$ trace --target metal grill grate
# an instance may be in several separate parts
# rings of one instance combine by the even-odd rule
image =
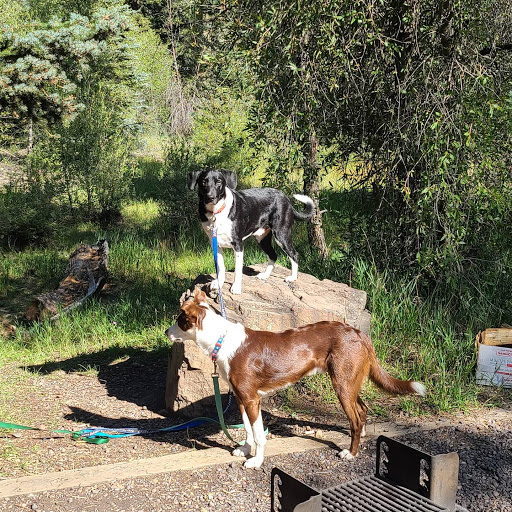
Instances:
[[[448,509],[436,504],[432,501],[402,487],[392,485],[378,478],[372,476],[353,481],[321,491],[322,501],[322,512],[435,512],[448,511]]]

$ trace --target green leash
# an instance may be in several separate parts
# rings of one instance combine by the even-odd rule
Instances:
[[[230,435],[225,424],[222,406],[221,399],[219,384],[219,375],[215,372],[212,376],[214,389],[215,401],[217,411],[220,425],[223,431],[226,436],[230,441],[235,442]],[[237,425],[230,425],[231,428],[243,428],[244,426],[242,423]],[[245,442],[236,442],[241,445]]]
[[[108,442],[108,438],[94,437],[95,438],[84,437],[78,432],[74,432],[69,430],[59,429],[44,429],[21,425],[12,423],[2,422],[0,420],[0,429],[13,430],[29,430],[47,432],[57,433],[64,434],[70,434],[74,440],[79,441],[83,441],[92,444],[103,444]]]
[[[242,446],[245,444],[245,441],[234,441],[228,432],[227,428],[239,429],[245,427],[244,424],[228,425],[226,426],[225,424],[222,406],[218,378],[219,380],[219,375],[215,372],[212,376],[214,388],[215,400],[219,421],[219,423],[224,433],[229,440]],[[266,437],[269,433],[268,428],[267,427],[264,431]]]

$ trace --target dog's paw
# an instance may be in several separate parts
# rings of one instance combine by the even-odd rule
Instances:
[[[352,455],[348,449],[341,450],[338,454],[339,457],[346,460],[352,460],[356,457],[353,455]]]
[[[262,458],[253,457],[249,459],[244,463],[244,467],[250,469],[255,469],[260,468],[263,462],[263,458]]]
[[[297,277],[291,275],[285,278],[285,282],[289,282],[287,283],[293,282],[297,280]]]
[[[234,449],[232,453],[233,456],[240,457],[246,457],[250,455],[251,450],[251,446],[246,444],[247,445],[240,446]]]
[[[238,283],[233,283],[233,284],[230,289],[232,294],[241,294],[242,292],[242,285]]]
[[[262,273],[258,273],[256,277],[260,280],[265,280],[270,276],[264,272],[260,272]]]

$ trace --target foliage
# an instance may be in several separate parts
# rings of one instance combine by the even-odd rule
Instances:
[[[23,17],[27,16],[27,10],[25,5],[21,2],[13,2],[10,0],[0,0],[0,10],[2,13],[2,23],[10,26],[15,28],[17,31],[21,31],[23,26],[22,19]]]
[[[62,217],[51,202],[51,197],[43,189],[34,187],[28,192],[19,187],[11,185],[0,195],[0,247],[10,248],[21,247],[37,242],[45,241],[55,232],[57,220]]]
[[[248,119],[248,112],[252,102],[250,97],[235,95],[232,90],[219,85],[211,91],[211,95],[204,98],[202,102],[197,105],[192,116],[192,131],[185,137],[175,137],[171,138],[168,149],[166,163],[170,172],[183,176],[192,169],[202,166],[214,166],[232,169],[244,176],[256,173],[261,165],[265,165],[264,161],[260,162],[258,154],[252,149],[250,134],[246,131]]]
[[[17,32],[12,39],[18,49],[27,41],[35,44],[24,47],[26,52],[46,57],[45,65],[58,63],[62,69],[61,77],[66,80],[73,93],[66,98],[54,93],[52,105],[22,96],[6,98],[14,114],[18,101],[35,101],[39,109],[36,113],[26,105],[25,114],[38,122],[34,127],[33,150],[25,161],[26,179],[19,194],[25,190],[27,198],[44,194],[46,201],[80,217],[84,212],[88,218],[96,217],[107,223],[118,219],[121,202],[129,195],[133,162],[132,155],[138,134],[142,127],[151,128],[156,124],[163,123],[158,109],[165,105],[164,91],[170,74],[162,72],[169,63],[168,59],[157,64],[157,59],[165,56],[165,50],[148,27],[147,22],[118,2],[107,2],[110,10],[100,7],[92,11],[91,20],[72,14],[69,22],[52,21],[46,29],[40,24],[32,24],[32,29],[23,36]],[[36,91],[43,98],[48,98],[50,90],[45,87],[54,87],[62,93],[61,83],[29,75],[43,84]],[[12,123],[2,139],[12,144],[20,140],[20,131],[14,132]],[[13,215],[12,225],[23,231],[25,224],[20,223],[24,215]],[[14,238],[19,241],[36,241],[33,236]],[[18,127],[23,127],[23,119],[20,113],[17,122]],[[42,230],[34,230],[41,235]]]
[[[137,16],[129,35],[134,42],[130,51],[130,64],[134,74],[140,78],[136,90],[138,97],[137,120],[144,126],[147,131],[154,131],[161,136],[167,133],[182,133],[188,130],[190,122],[189,118],[191,107],[188,98],[183,99],[178,96],[182,93],[182,87],[176,77],[176,71],[173,58],[169,49],[161,40],[157,33],[150,29],[148,20],[141,16]],[[184,112],[179,112],[181,106]]]
[[[498,1],[446,2],[387,2],[331,0],[326,2],[310,2],[306,8],[302,2],[238,2],[231,4],[226,14],[237,29],[237,43],[255,69],[258,81],[258,100],[257,120],[264,137],[281,127],[306,150],[312,133],[327,147],[336,144],[337,152],[332,153],[340,163],[355,154],[366,164],[358,168],[362,185],[371,184],[376,193],[376,228],[370,241],[385,264],[396,262],[415,267],[429,278],[442,279],[456,277],[464,267],[464,262],[484,246],[507,248],[508,236],[501,241],[493,237],[502,231],[510,215],[505,199],[510,188],[509,166],[510,144],[510,101],[512,60],[502,44],[505,24],[512,14],[510,3]],[[477,177],[477,187],[470,182]]]
[[[63,22],[55,19],[50,22],[48,27],[36,28],[26,34],[19,34],[9,27],[2,28],[0,44],[0,107],[6,119],[25,119],[56,121],[75,114],[81,107],[76,95],[77,85],[100,65],[107,74],[117,62],[120,56],[116,46],[109,45],[109,40],[119,38],[127,23],[127,8],[118,7],[110,10],[99,9],[89,21],[87,17],[71,14],[69,22]]]
[[[120,3],[112,0],[24,0],[27,10],[27,17],[34,21],[46,23],[55,17],[64,18],[68,17],[71,12],[82,16],[90,17],[95,9],[99,7],[108,7]]]
[[[68,127],[62,127],[59,134],[58,143],[62,165],[62,176],[65,183],[65,191],[70,207],[85,206],[88,216],[99,213],[105,221],[113,220],[118,213],[122,200],[129,194],[132,168],[131,153],[134,147],[133,127],[127,124],[123,114],[123,100],[107,83],[91,84],[84,95],[85,108]]]

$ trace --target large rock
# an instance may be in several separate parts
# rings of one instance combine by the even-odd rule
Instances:
[[[243,291],[242,295],[233,295],[229,290],[234,277],[232,272],[226,272],[226,282],[222,291],[229,320],[240,322],[253,329],[262,330],[280,331],[323,320],[334,320],[347,323],[369,334],[370,324],[370,314],[365,308],[367,298],[365,292],[352,288],[345,284],[327,280],[320,280],[308,274],[300,273],[297,282],[287,284],[284,280],[290,271],[280,266],[276,266],[271,277],[264,281],[257,279],[256,274],[264,270],[265,264],[244,268]],[[194,342],[176,342],[172,345],[168,368],[166,391],[166,405],[169,410],[189,416],[203,415],[215,412],[214,406],[212,380],[213,364],[209,357],[200,350]],[[209,295],[209,284],[214,277],[201,275],[192,283],[191,290],[197,285]],[[214,297],[210,297],[208,301],[213,308],[219,311],[219,306]],[[227,392],[229,386],[221,381],[221,392]]]

